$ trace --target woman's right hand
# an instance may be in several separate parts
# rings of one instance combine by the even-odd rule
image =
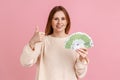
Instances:
[[[29,42],[29,45],[33,51],[35,47],[35,45],[36,43],[41,42],[43,41],[45,34],[44,32],[39,32],[39,28],[40,27],[36,26],[36,29],[33,36],[32,37]]]

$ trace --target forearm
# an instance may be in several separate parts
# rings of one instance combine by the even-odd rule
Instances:
[[[26,46],[25,44],[25,48],[24,46],[23,51],[20,57],[20,61],[23,66],[32,66],[35,62],[36,64],[37,59],[40,54],[40,48],[39,44],[36,45],[35,50],[32,50],[29,45],[28,43]]]
[[[86,75],[87,71],[88,63],[87,62],[82,60],[82,62],[80,58],[77,58],[75,64],[75,71],[77,78],[82,78]]]

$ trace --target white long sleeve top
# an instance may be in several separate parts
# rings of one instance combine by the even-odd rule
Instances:
[[[20,57],[20,61],[23,66],[33,66],[31,65],[35,64],[37,65],[37,69],[36,80],[77,80],[84,77],[85,76],[87,71],[87,66],[89,66],[85,63],[83,63],[79,60],[78,55],[79,54],[75,52],[75,51],[67,49],[64,48],[65,42],[65,41],[67,37],[63,38],[59,38],[53,37],[49,35],[50,36],[45,36],[45,40],[43,41],[44,42],[36,43],[34,52],[29,46],[29,44],[26,44]]]

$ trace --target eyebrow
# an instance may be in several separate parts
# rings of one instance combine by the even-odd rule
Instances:
[[[67,18],[64,16],[62,17],[60,18]],[[55,18],[59,18],[57,17],[52,17]]]

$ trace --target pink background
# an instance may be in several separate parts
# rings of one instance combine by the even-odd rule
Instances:
[[[89,54],[90,62],[87,74],[84,80],[120,80],[120,50],[119,52],[120,44],[120,35],[119,37],[120,31],[120,1],[118,0],[40,0],[0,0],[0,80],[34,80],[35,78],[35,66],[28,68],[22,67],[19,60],[23,47],[29,40],[33,34],[34,33],[35,25],[37,25],[40,27],[40,31],[44,31],[44,30],[47,20],[48,15],[50,11],[53,7],[57,5],[61,5],[65,7],[69,13],[69,14],[71,18],[72,25],[71,29],[71,33],[79,31],[88,33],[92,38],[94,42],[94,48],[89,49]]]

